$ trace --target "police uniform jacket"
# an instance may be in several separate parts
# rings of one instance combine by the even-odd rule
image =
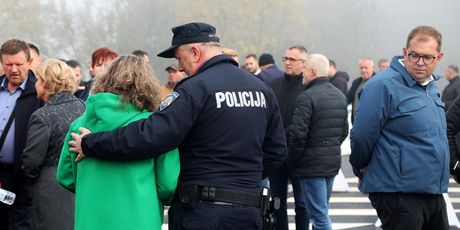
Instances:
[[[138,160],[151,158],[179,146],[181,169],[178,188],[182,188],[188,185],[212,186],[250,192],[258,192],[262,175],[267,176],[284,160],[287,152],[285,138],[279,108],[272,90],[262,81],[254,76],[239,69],[236,62],[224,55],[218,55],[207,61],[197,70],[197,74],[184,80],[176,87],[174,92],[165,99],[160,107],[160,111],[143,120],[133,123],[114,132],[104,132],[91,134],[83,139],[82,144],[83,151],[87,156],[115,160]]]

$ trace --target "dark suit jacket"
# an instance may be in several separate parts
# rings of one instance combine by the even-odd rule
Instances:
[[[21,164],[21,156],[26,144],[27,133],[29,121],[30,117],[32,113],[43,105],[43,101],[39,100],[37,97],[36,89],[35,88],[36,78],[32,71],[29,71],[27,80],[26,85],[24,90],[18,98],[16,102],[15,111],[15,126],[10,127],[15,129],[15,134],[14,139],[15,143],[14,150],[14,159],[15,171],[17,174],[22,173]],[[0,76],[0,82],[2,82],[6,75]]]

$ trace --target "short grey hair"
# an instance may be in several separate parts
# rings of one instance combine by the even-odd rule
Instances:
[[[321,54],[312,54],[307,57],[308,64],[306,65],[315,70],[316,70],[317,76],[328,76],[329,66],[329,59],[323,55]]]
[[[450,65],[449,64],[448,68],[453,70],[454,72],[458,74],[459,73],[459,69],[457,65],[452,65],[454,64]]]
[[[374,67],[374,62],[371,58],[367,57],[362,57],[364,58],[360,58],[358,62],[360,64],[362,62],[370,62],[373,67]]]

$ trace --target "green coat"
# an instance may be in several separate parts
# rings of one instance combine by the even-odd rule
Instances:
[[[93,132],[110,131],[140,119],[146,118],[152,113],[138,110],[131,104],[120,104],[120,96],[110,93],[99,93],[91,96],[87,101],[86,111],[83,115],[72,123],[64,144],[57,171],[57,180],[62,186],[75,193],[75,230],[94,230],[107,229],[114,230],[118,229],[123,230],[161,229],[163,217],[163,203],[171,200],[175,192],[180,169],[179,154],[177,150],[164,154],[155,159],[140,161],[127,161],[123,162],[105,161],[92,158],[86,158],[78,163],[73,162],[77,154],[69,152],[70,132],[78,133],[78,127],[85,127]]]

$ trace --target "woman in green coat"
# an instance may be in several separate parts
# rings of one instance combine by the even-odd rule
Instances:
[[[109,229],[113,230],[117,229],[124,230],[161,229],[163,217],[163,205],[172,199],[175,191],[180,168],[178,151],[174,150],[155,159],[127,162],[105,161],[92,158],[88,158],[77,164],[75,160],[76,154],[70,152],[68,144],[71,132],[78,132],[78,127],[88,127],[92,132],[110,131],[140,119],[146,118],[158,107],[160,86],[154,75],[153,70],[141,59],[131,55],[121,56],[114,60],[102,74],[98,75],[91,96],[87,99],[86,112],[71,125],[65,141],[58,167],[57,180],[62,186],[75,193],[75,230]]]

